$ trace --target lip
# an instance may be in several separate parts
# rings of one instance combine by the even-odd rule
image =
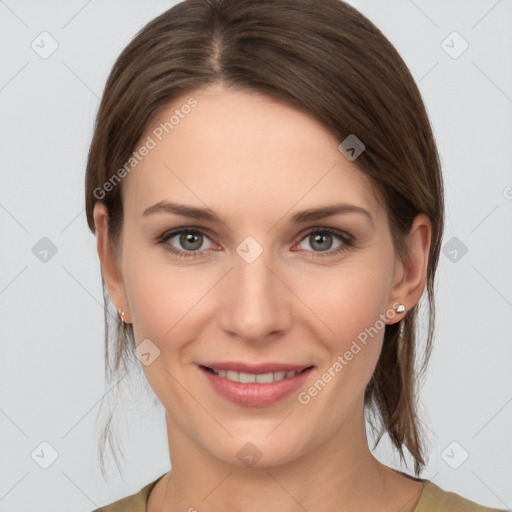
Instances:
[[[255,374],[264,373],[268,373],[280,371],[301,371],[313,365],[310,364],[297,365],[275,362],[256,364],[255,365],[242,362],[206,362],[201,364],[201,365],[219,370],[228,370]]]
[[[199,370],[214,391],[226,399],[238,405],[249,407],[265,407],[271,405],[288,396],[299,388],[305,381],[313,370],[315,366],[291,365],[276,363],[272,363],[261,365],[251,365],[239,363],[210,363],[206,365],[198,365]],[[293,377],[270,383],[241,383],[232,381],[214,374],[207,370],[205,366],[221,370],[230,370],[251,373],[268,373],[276,371],[291,371],[304,370]]]

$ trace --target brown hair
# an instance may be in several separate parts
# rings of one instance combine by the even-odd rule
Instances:
[[[444,218],[443,187],[439,157],[424,103],[413,78],[397,51],[377,27],[353,7],[339,0],[187,0],[169,9],[147,24],[134,38],[117,59],[107,81],[99,109],[87,162],[85,200],[88,225],[94,234],[93,207],[98,200],[104,201],[109,213],[109,234],[113,250],[118,250],[123,216],[122,183],[105,193],[103,187],[128,160],[150,122],[158,112],[176,97],[217,83],[229,87],[264,93],[311,112],[341,140],[354,133],[367,147],[354,163],[369,178],[388,214],[390,229],[396,253],[407,262],[405,240],[416,214],[425,213],[432,222],[432,236],[426,280],[429,310],[428,331],[421,369],[415,374],[416,328],[419,302],[405,315],[403,350],[398,347],[398,323],[386,326],[382,351],[374,373],[365,392],[365,403],[382,425],[375,446],[386,431],[404,461],[403,445],[413,455],[416,476],[425,466],[422,428],[417,411],[416,383],[426,369],[432,346],[435,322],[434,281],[443,232]],[[105,369],[107,380],[112,383],[123,365],[125,371],[137,363],[133,330],[128,324],[125,336],[121,324],[116,322],[112,348],[109,352],[109,300],[102,275],[105,304]],[[102,435],[103,447],[108,437],[111,446],[110,415]],[[372,420],[371,425],[374,432],[378,429]]]

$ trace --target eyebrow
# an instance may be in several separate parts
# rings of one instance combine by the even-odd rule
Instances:
[[[225,221],[210,209],[175,203],[168,201],[161,201],[144,210],[142,216],[147,216],[158,213],[165,213],[174,214],[199,220],[208,221],[215,223],[225,223]],[[290,220],[291,223],[298,224],[314,220],[322,219],[339,214],[356,213],[364,215],[370,222],[373,228],[374,221],[372,216],[369,211],[361,207],[343,202],[316,208],[308,209],[295,213]]]

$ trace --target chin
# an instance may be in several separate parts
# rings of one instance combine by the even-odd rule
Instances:
[[[231,439],[226,439],[224,443],[209,447],[210,454],[215,458],[220,460],[226,464],[240,468],[270,468],[283,465],[292,462],[302,455],[302,442],[289,436],[286,439],[286,443],[279,435],[272,439],[272,434],[268,435],[269,430],[257,436],[247,435]]]

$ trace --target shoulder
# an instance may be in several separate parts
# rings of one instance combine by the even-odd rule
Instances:
[[[430,512],[434,510],[437,512],[508,512],[504,509],[489,508],[469,500],[453,492],[446,491],[429,480],[423,480],[424,484],[423,491],[419,501],[412,512]]]
[[[123,498],[119,500],[94,510],[93,512],[146,512],[146,506],[149,495],[156,484],[165,474],[151,482],[138,491],[138,492]]]

